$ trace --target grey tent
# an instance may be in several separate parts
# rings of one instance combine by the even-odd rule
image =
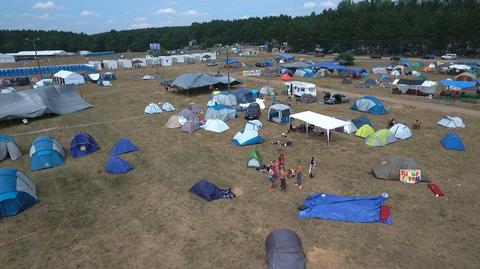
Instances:
[[[220,105],[216,105],[218,106],[212,106],[208,108],[206,113],[205,116],[205,120],[214,119],[219,119],[223,121],[225,121],[232,120],[236,118],[236,110],[232,107]]]
[[[18,118],[32,118],[39,117],[47,113],[53,113],[61,115],[93,107],[85,101],[76,90],[74,85],[60,85],[58,86],[49,86],[2,95],[0,99],[0,120],[4,120]]]
[[[280,229],[272,232],[268,235],[265,241],[267,258],[268,260],[268,269],[306,269],[306,259],[303,250],[301,241],[298,235],[294,232],[288,229]]]
[[[181,110],[179,114],[179,116],[184,118],[188,120],[190,120],[192,116],[193,118],[193,113],[190,109],[186,108],[186,109]]]
[[[232,77],[231,76],[229,81],[228,77],[223,75],[217,76],[212,75],[204,73],[186,73],[179,76],[172,82],[171,86],[183,90],[189,90],[205,88],[212,86],[224,87],[229,84],[230,80],[230,85],[235,85],[242,84],[238,80]]]
[[[236,106],[237,104],[237,100],[234,94],[222,93],[213,96],[213,99],[217,101],[218,104],[221,104],[229,106]]]
[[[422,176],[422,180],[428,178],[427,173],[423,170],[421,165],[420,165],[414,160],[406,157],[400,156],[392,156],[389,161],[384,161],[378,164],[373,168],[373,172],[375,176],[380,179],[395,180],[400,180],[400,169],[406,169],[421,170]]]
[[[8,156],[10,156],[11,160],[16,160],[20,158],[22,154],[20,150],[14,140],[10,136],[4,135],[0,135],[0,160],[4,159]]]
[[[275,95],[275,89],[269,86],[265,86],[260,89],[260,94],[265,95],[271,95],[271,96]]]
[[[200,129],[200,127],[199,123],[195,122],[187,122],[182,126],[181,131],[187,133],[192,133]]]

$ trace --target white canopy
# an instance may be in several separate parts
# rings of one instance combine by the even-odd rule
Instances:
[[[330,131],[334,129],[344,127],[350,124],[348,121],[345,121],[324,115],[309,111],[302,112],[290,115],[291,118],[297,119],[302,121],[306,123],[307,127],[307,136],[308,134],[308,124],[310,124],[320,128],[326,130],[327,136],[327,141],[329,144]]]
[[[53,80],[57,82],[59,84],[74,84],[76,85],[85,83],[84,77],[81,75],[77,73],[64,70],[62,70],[54,74],[54,78]]]

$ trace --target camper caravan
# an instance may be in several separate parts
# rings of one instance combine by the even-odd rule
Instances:
[[[315,84],[303,82],[295,81],[291,81],[293,82],[285,82],[285,88],[287,92],[287,94],[291,94],[295,96],[301,97],[305,94],[310,94],[308,95],[316,96],[317,94],[317,90]]]

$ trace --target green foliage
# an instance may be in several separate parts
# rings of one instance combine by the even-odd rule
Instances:
[[[350,52],[343,52],[336,56],[334,60],[338,62],[341,61],[345,61],[345,63],[347,66],[351,66],[354,65],[355,58],[354,57]]]
[[[343,0],[335,10],[328,9],[318,14],[313,13],[307,16],[291,17],[286,15],[250,18],[239,20],[215,20],[184,27],[168,27],[118,31],[114,30],[100,34],[90,35],[79,33],[52,31],[12,30],[0,30],[0,52],[14,52],[22,50],[31,50],[31,43],[23,39],[27,37],[41,37],[37,49],[63,49],[67,51],[90,50],[96,51],[113,50],[118,52],[129,51],[147,51],[149,42],[160,42],[166,50],[181,48],[187,45],[189,40],[195,39],[202,47],[211,47],[217,43],[228,44],[242,42],[259,45],[267,41],[281,43],[286,41],[295,52],[303,49],[310,50],[318,46],[326,49],[326,52],[352,51],[356,54],[399,54],[410,53],[416,54],[429,53],[439,54],[449,50],[461,55],[471,53],[480,48],[480,23],[476,22],[480,11],[480,0],[395,0],[364,0],[358,2]]]

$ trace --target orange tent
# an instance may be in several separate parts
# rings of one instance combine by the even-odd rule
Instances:
[[[287,73],[283,74],[280,78],[281,80],[286,81],[291,81],[292,79],[292,77]]]
[[[422,71],[427,73],[432,71],[432,69],[428,66],[427,66],[423,68]]]

